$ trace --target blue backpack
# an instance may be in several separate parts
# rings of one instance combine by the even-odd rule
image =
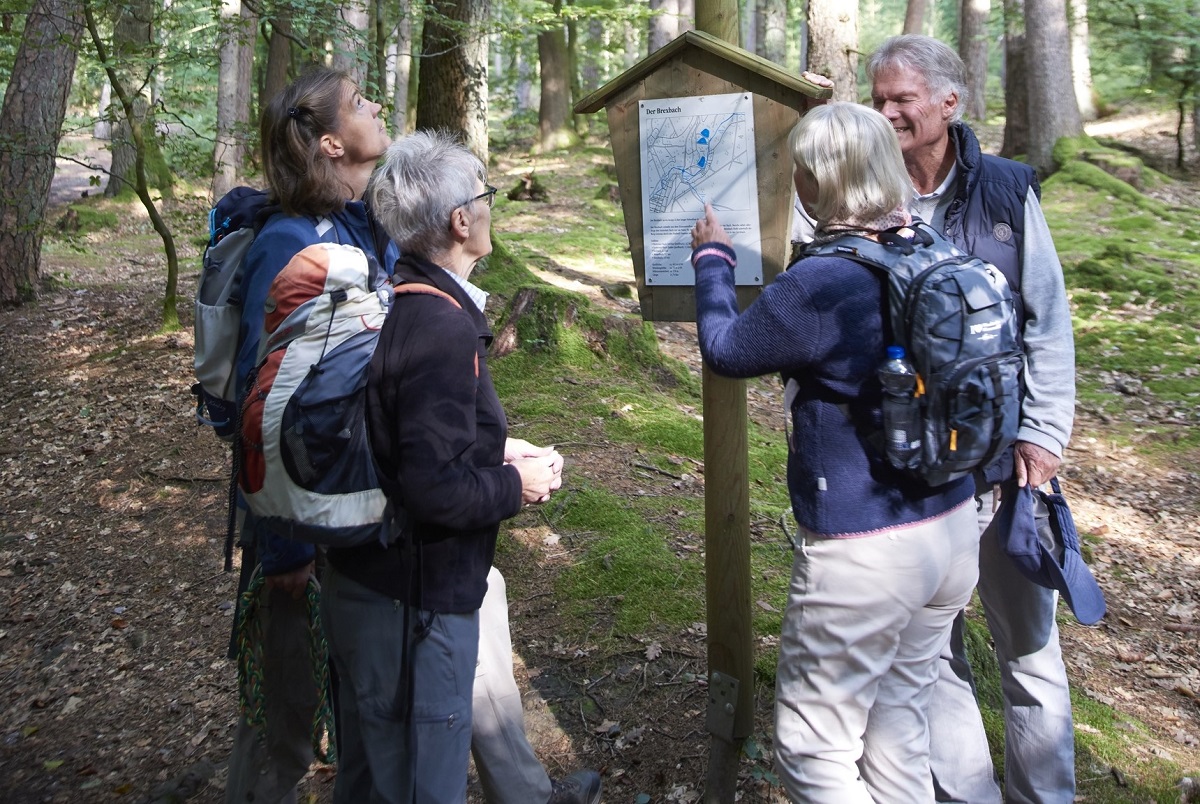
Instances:
[[[244,258],[260,228],[279,207],[269,203],[268,192],[247,187],[238,187],[229,191],[209,213],[209,240],[205,251],[194,304],[194,364],[197,382],[191,387],[196,399],[196,418],[199,423],[211,427],[221,440],[233,441],[236,429],[237,411],[235,366],[239,345],[238,340],[242,303],[241,292]]]

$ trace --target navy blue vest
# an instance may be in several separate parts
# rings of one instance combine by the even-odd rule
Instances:
[[[1019,340],[1023,331],[1024,307],[1021,285],[1021,263],[1024,232],[1024,207],[1030,187],[1040,200],[1040,190],[1035,171],[1027,165],[999,157],[982,154],[978,141],[971,129],[960,122],[949,127],[949,135],[957,156],[957,192],[947,208],[943,234],[962,249],[996,266],[1005,276],[1013,292]],[[983,471],[988,484],[1012,477],[1012,451],[1011,447],[998,461]]]

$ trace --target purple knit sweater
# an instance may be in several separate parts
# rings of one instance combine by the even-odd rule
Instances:
[[[802,259],[777,278],[743,314],[738,314],[732,269],[733,251],[712,242],[697,248],[696,271],[697,324],[702,357],[717,374],[743,378],[778,372],[798,385],[792,412],[793,430],[788,462],[788,485],[795,518],[801,527],[821,535],[843,537],[859,536],[940,516],[972,496],[974,486],[969,476],[934,489],[891,468],[874,449],[864,443],[853,423],[859,422],[867,433],[880,425],[881,388],[874,374],[885,352],[880,281],[866,268],[845,258],[827,257]]]

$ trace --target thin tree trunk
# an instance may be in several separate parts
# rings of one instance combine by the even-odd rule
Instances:
[[[777,64],[784,65],[786,57],[786,40],[787,0],[760,0],[758,16],[758,44],[755,53]]]
[[[1074,88],[1081,119],[1085,121],[1096,120],[1097,111],[1090,65],[1090,44],[1087,0],[1068,0],[1068,10],[1070,22],[1071,54],[1071,65],[1074,84]]]
[[[242,0],[223,0],[221,12],[222,24],[217,100],[217,131],[213,159],[212,198],[214,202],[238,184],[245,155],[245,130],[248,119],[250,80],[250,65],[246,57],[253,54],[246,48],[246,39],[253,41],[253,27],[244,11]]]
[[[648,53],[653,53],[673,40],[676,36],[678,25],[678,0],[650,0],[649,5],[652,15],[649,19],[648,26]]]
[[[991,9],[991,0],[961,0],[959,51],[966,69],[966,80],[969,93],[967,105],[964,110],[965,115],[975,121],[985,121],[987,112],[986,93],[988,73],[988,34],[987,25]]]
[[[1005,34],[1004,80],[1005,96],[1005,130],[1000,155],[1011,159],[1026,154],[1029,147],[1029,102],[1026,64],[1024,0],[1004,0]]]
[[[908,0],[903,28],[903,34],[923,34],[924,20],[926,14],[927,0]]]
[[[392,115],[393,137],[406,133],[409,116],[409,93],[413,61],[412,50],[414,45],[413,32],[413,18],[409,9],[403,8],[401,12],[402,16],[398,22],[395,43],[396,53],[393,71],[393,99],[394,107]]]
[[[155,230],[162,240],[167,261],[167,277],[164,295],[162,324],[165,330],[175,330],[179,328],[179,322],[176,303],[177,295],[178,259],[173,237],[170,230],[150,195],[145,168],[146,144],[143,129],[139,126],[131,126],[130,130],[134,141],[137,157],[135,164],[135,190],[145,209]],[[117,71],[101,37],[90,4],[84,2],[83,7],[84,19],[99,60],[103,64],[113,89],[127,118],[134,118],[133,95],[123,83]]]
[[[144,92],[151,82],[146,65],[151,63],[153,5],[147,0],[133,0],[113,6],[113,54],[123,80],[135,95],[133,107],[135,116],[131,119],[118,111],[111,144],[110,178],[103,193],[107,197],[114,197],[127,190],[134,184],[132,174],[136,157],[131,130],[132,126],[143,126],[148,106]]]
[[[367,34],[370,24],[370,18],[367,8],[367,0],[344,0],[340,13],[342,25],[335,43],[332,62],[334,69],[346,71],[357,86],[363,87],[365,81],[368,61],[367,54]]]
[[[269,41],[263,91],[260,96],[260,107],[264,107],[270,100],[287,86],[292,57],[292,40],[290,36],[292,28],[290,12],[277,7],[276,16],[271,19],[271,33]]]
[[[833,82],[833,99],[858,103],[859,97],[857,83],[858,49],[858,31],[857,2],[848,3],[843,0],[809,0],[807,17],[808,31],[808,61],[806,69],[829,77]]]
[[[43,219],[55,166],[55,157],[71,87],[82,30],[80,4],[67,0],[36,0],[28,17],[9,78],[0,115],[0,182],[6,191],[0,195],[0,304],[19,304],[33,296],[39,283]]]

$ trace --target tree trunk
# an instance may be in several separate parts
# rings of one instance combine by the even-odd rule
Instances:
[[[162,240],[167,264],[167,275],[164,295],[162,324],[164,330],[176,330],[180,327],[177,309],[178,257],[172,234],[150,195],[146,174],[147,146],[142,126],[130,126],[137,157],[134,168],[134,186],[153,227]],[[109,53],[101,36],[90,3],[82,3],[84,19],[99,61],[103,64],[114,94],[118,97],[123,112],[127,118],[134,118],[134,95],[124,83],[122,77],[113,65],[115,61]]]
[[[34,296],[39,278],[43,218],[54,172],[55,158],[73,76],[82,30],[80,4],[66,0],[36,0],[28,17],[10,75],[0,115],[0,182],[6,191],[0,195],[0,304],[18,304]]]
[[[370,23],[366,0],[345,0],[340,12],[342,24],[335,43],[332,62],[334,69],[342,70],[348,73],[357,86],[362,87],[365,83],[367,63],[367,33]]]
[[[857,3],[843,0],[809,0],[807,17],[808,33],[808,60],[806,69],[829,77],[833,82],[833,100],[858,102],[857,72],[858,26]]]
[[[1068,0],[1068,10],[1070,22],[1071,54],[1071,64],[1074,88],[1081,119],[1085,121],[1096,120],[1097,111],[1090,65],[1090,54],[1088,12],[1087,0]]]
[[[678,0],[649,0],[649,7],[652,14],[649,19],[648,26],[648,53],[653,53],[673,40],[677,36],[678,22]]]
[[[787,0],[759,0],[758,32],[756,53],[761,56],[781,66],[785,64],[786,54],[786,38]]]
[[[276,16],[270,20],[271,26],[263,91],[260,97],[260,108],[265,106],[270,100],[287,86],[291,67],[292,41],[290,37],[292,29],[290,12],[277,7]]]
[[[251,64],[247,57],[252,55],[246,44],[253,44],[254,26],[241,0],[223,0],[221,12],[222,23],[217,99],[216,144],[214,148],[211,192],[214,203],[239,183],[245,156],[245,141],[248,118],[251,76]]]
[[[585,47],[580,66],[580,91],[585,95],[598,89],[604,82],[604,76],[603,67],[600,61],[605,50],[597,45],[605,41],[604,21],[593,18],[588,20],[586,31],[587,42],[592,46]]]
[[[1056,169],[1053,154],[1054,145],[1060,138],[1079,136],[1083,131],[1071,76],[1070,55],[1070,41],[1065,0],[1026,0],[1026,64],[1038,65],[1037,75],[1029,74],[1029,138],[1028,163],[1037,169],[1040,175],[1047,175]]]
[[[111,7],[114,14],[112,39],[114,57],[117,61],[117,67],[126,85],[135,88],[134,119],[129,121],[117,108],[117,117],[112,131],[110,177],[104,192],[105,197],[115,197],[133,186],[133,170],[136,157],[130,125],[143,126],[148,106],[143,90],[150,85],[149,66],[154,60],[151,53],[152,37],[153,5],[145,0],[131,0]]]
[[[742,12],[740,18],[740,27],[739,34],[741,38],[741,46],[748,51],[758,52],[759,14],[760,0],[744,0]]]
[[[680,35],[687,31],[691,31],[696,29],[695,19],[696,17],[695,0],[677,0],[678,6],[678,22],[676,36]]]
[[[389,26],[387,22],[387,10],[382,0],[370,0],[372,26],[371,47],[372,56],[363,89],[369,97],[383,104],[387,93],[388,77],[388,54]],[[406,14],[406,10],[401,4],[396,4],[401,15]]]
[[[1015,158],[1029,152],[1029,100],[1026,64],[1024,0],[1004,0],[1005,43],[1004,74],[1005,110],[1005,130],[1000,155],[1009,158]]]
[[[111,112],[111,87],[106,80],[102,86],[98,107],[98,117],[93,129],[93,138],[101,140],[110,140],[112,136],[112,122],[110,118]]]
[[[627,20],[624,24],[624,68],[627,69],[633,66],[639,59],[641,55],[641,42],[637,27],[632,22]]]
[[[487,112],[488,106],[487,57],[488,44],[484,30],[490,18],[490,0],[438,0],[427,7],[422,40],[422,57],[420,61],[416,129],[443,128],[462,133],[467,146],[487,164],[488,156]]]
[[[968,103],[964,110],[965,115],[975,121],[985,121],[987,112],[986,93],[988,73],[988,34],[987,25],[991,7],[991,0],[962,0],[960,18],[959,52],[966,69],[966,80],[969,93]]]
[[[903,34],[919,34],[923,33],[924,21],[927,4],[927,0],[908,0],[903,28]]]
[[[537,35],[540,69],[540,92],[538,151],[548,152],[568,147],[578,141],[572,122],[569,64],[565,27],[561,24],[551,26]],[[554,2],[556,14],[561,12],[560,3]]]
[[[405,8],[400,10],[402,15],[398,22],[394,43],[396,54],[393,69],[393,91],[392,136],[397,137],[406,132],[409,118],[409,92],[413,60],[412,49],[414,44],[413,33],[413,19],[409,10]]]

